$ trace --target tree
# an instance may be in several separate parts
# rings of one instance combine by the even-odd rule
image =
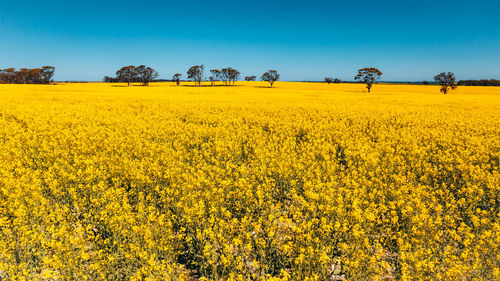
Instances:
[[[41,70],[41,75],[45,84],[49,84],[52,82],[52,78],[55,72],[55,67],[51,66],[43,66]]]
[[[245,76],[245,81],[255,81],[256,80],[256,76]]]
[[[116,75],[118,80],[123,82],[127,82],[128,86],[130,86],[130,83],[136,80],[138,75],[136,67],[132,65],[128,66],[123,67],[117,71],[116,70]]]
[[[434,77],[434,79],[441,87],[440,91],[444,93],[445,95],[448,91],[448,87],[450,90],[454,90],[457,88],[457,84],[455,82],[455,77],[454,73],[450,72],[447,73],[443,72]]]
[[[148,86],[150,82],[152,82],[159,76],[158,72],[151,68],[144,65],[139,65],[141,66],[136,67],[137,77],[140,82],[141,82],[143,86]]]
[[[376,68],[365,68],[358,70],[358,74],[356,75],[354,79],[362,82],[366,84],[366,88],[368,89],[368,93],[370,93],[371,88],[374,82],[380,79],[382,72]]]
[[[329,84],[334,82],[334,79],[330,77],[325,77],[325,81],[328,85]]]
[[[333,83],[341,83],[341,80],[339,78],[335,78],[333,81]]]
[[[176,84],[178,87],[180,84],[181,79],[180,81],[180,79],[182,75],[183,74],[178,73],[174,74],[172,80],[177,83]]]
[[[28,74],[26,78],[26,82],[30,84],[38,84],[42,83],[42,69],[38,68],[33,68],[35,69],[28,69]]]
[[[229,81],[233,81],[232,82],[234,86],[236,79],[237,81],[240,75],[240,72],[235,69],[231,68],[229,70]]]
[[[16,71],[15,74],[15,83],[20,84],[24,84],[28,83],[29,72],[30,70],[26,68],[22,68],[18,70],[20,71]]]
[[[221,78],[221,71],[216,69],[213,69],[209,71],[213,74],[209,77],[209,78],[211,82],[212,87],[215,83],[215,82],[220,80]]]
[[[230,82],[230,72],[232,68],[228,67],[229,68],[223,68],[221,71],[221,80],[223,81],[225,85],[228,85]]]
[[[266,81],[270,83],[271,88],[272,88],[275,81],[279,80],[280,74],[278,74],[276,70],[269,70],[269,71],[262,74],[261,79],[262,81]]]
[[[240,72],[235,69],[234,69],[230,67],[226,67],[228,68],[223,68],[223,69],[219,71],[219,76],[221,81],[223,81],[225,85],[230,85],[232,81],[233,85],[234,85],[240,74]]]
[[[229,80],[229,69],[231,68],[223,68],[220,72],[220,80],[225,84],[223,85],[227,85]]]
[[[240,72],[235,69],[229,67],[227,68],[223,68],[221,71],[221,77],[225,84],[228,85],[232,82],[234,86],[235,80],[237,80],[240,74]]]
[[[202,65],[194,65],[196,66],[192,66],[187,72],[188,76],[188,79],[192,79],[198,86],[201,86],[202,76],[203,78],[204,66]]]
[[[0,83],[15,83],[15,72],[16,72],[14,68],[10,68],[6,69],[0,70]]]

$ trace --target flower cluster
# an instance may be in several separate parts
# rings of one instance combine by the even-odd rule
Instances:
[[[377,85],[375,93],[367,95],[360,84],[324,84],[283,82],[273,89],[255,86],[255,82],[236,87],[173,87],[172,83],[155,84],[150,87],[118,87],[108,84],[0,85],[0,279],[13,280],[262,280],[500,280],[500,118],[500,89],[484,87],[461,87],[452,95],[442,96],[435,86]]]

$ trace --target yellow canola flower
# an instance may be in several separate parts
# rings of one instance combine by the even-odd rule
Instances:
[[[339,84],[278,82],[272,90],[259,82],[240,82],[236,87],[177,87],[172,83],[152,83],[150,87],[97,83],[42,85],[0,85],[0,280],[304,280],[500,280],[500,254],[500,170],[500,87],[461,87],[444,97],[437,86],[377,84],[369,95],[361,84]]]

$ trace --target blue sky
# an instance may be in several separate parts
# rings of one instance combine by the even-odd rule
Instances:
[[[162,78],[169,78],[176,72],[184,73],[193,64],[203,64],[209,69],[230,66],[241,71],[243,75],[259,75],[269,69],[276,69],[282,74],[282,80],[321,80],[326,76],[338,77],[344,80],[352,80],[357,69],[370,66],[377,67],[384,71],[383,80],[390,81],[432,80],[434,74],[444,71],[454,71],[458,79],[500,78],[500,1],[445,1],[433,0],[407,1],[401,0],[359,1],[259,1],[207,1],[150,1],[146,0],[32,1],[0,0],[0,68],[51,65],[56,66],[56,80],[102,80],[104,75],[112,75],[120,66],[145,64],[155,68]]]

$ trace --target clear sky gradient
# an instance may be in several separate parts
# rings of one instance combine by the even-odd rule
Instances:
[[[282,74],[282,80],[321,80],[326,76],[337,77],[344,80],[353,80],[356,70],[363,67],[377,67],[384,72],[383,81],[412,81],[431,80],[434,74],[444,71],[454,71],[458,79],[500,78],[500,1],[423,0],[415,1],[394,0],[364,1],[296,1],[190,0],[180,1],[116,0],[29,1],[0,0],[0,68],[52,65],[56,67],[56,80],[80,80],[99,81],[106,75],[113,75],[120,66],[146,64],[157,70],[162,78],[170,78],[176,72],[185,74],[190,65],[203,64],[209,69],[229,66],[240,70],[243,75],[258,75],[269,69],[276,69]]]

